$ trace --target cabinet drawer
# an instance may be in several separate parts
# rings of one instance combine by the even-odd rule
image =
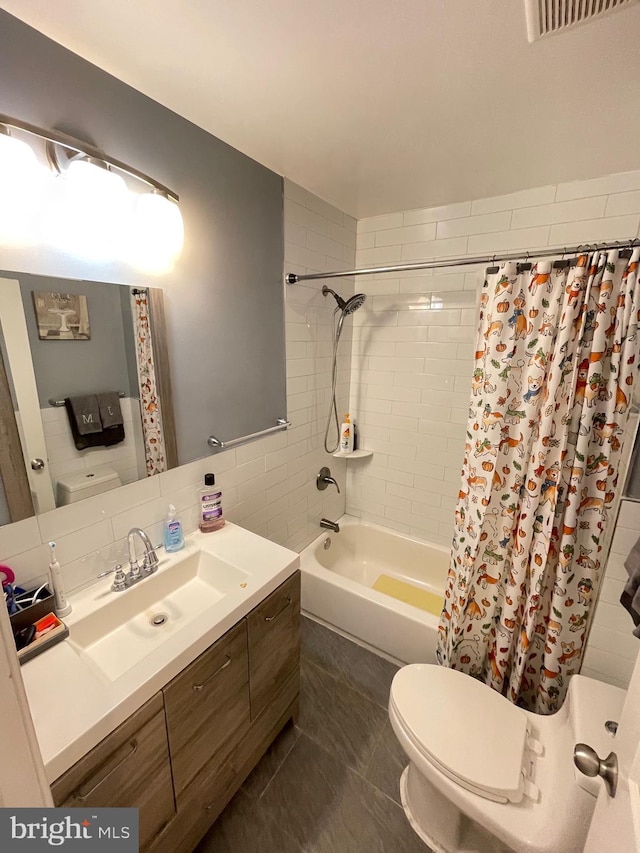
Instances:
[[[162,695],[158,694],[148,702],[51,785],[55,806],[74,807],[138,807],[140,822],[140,849],[144,850],[176,812],[172,784]]]
[[[176,798],[179,802],[181,794],[192,778],[214,757],[219,761],[249,726],[249,696],[246,622],[242,620],[171,682],[164,690],[167,723]]]
[[[210,771],[203,785],[199,785],[195,791],[190,788],[172,823],[165,827],[151,846],[150,853],[191,853],[237,790],[240,784],[232,761],[229,757],[221,765]]]
[[[299,640],[300,624],[300,572],[298,571],[280,586],[248,615],[247,620],[249,648],[250,676],[251,720],[255,719],[292,674],[299,668],[300,652]]]

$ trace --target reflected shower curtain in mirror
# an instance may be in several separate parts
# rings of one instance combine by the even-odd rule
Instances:
[[[167,470],[161,412],[157,389],[153,355],[148,298],[148,292],[136,289],[131,292],[131,302],[136,352],[136,358],[146,470],[147,477]]]
[[[589,618],[599,589],[605,526],[619,486],[621,444],[637,366],[640,289],[638,269],[639,249],[622,258],[617,251],[582,255],[569,263],[545,261],[533,265],[510,262],[484,280],[465,451],[448,582],[439,629],[438,661],[479,678],[517,704],[540,713],[550,713],[561,707],[569,675],[579,670]]]

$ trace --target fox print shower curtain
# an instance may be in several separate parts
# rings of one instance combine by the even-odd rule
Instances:
[[[438,661],[479,678],[521,706],[544,714],[557,710],[563,701],[568,676],[580,668],[588,621],[600,581],[605,525],[618,489],[621,443],[637,367],[640,288],[638,270],[639,248],[632,253],[615,251],[532,265],[510,262],[486,278],[482,292],[462,481],[455,516],[455,531],[445,601],[439,628]]]

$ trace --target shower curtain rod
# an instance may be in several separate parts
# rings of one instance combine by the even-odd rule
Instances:
[[[524,251],[474,257],[456,256],[435,261],[424,261],[398,265],[341,271],[307,274],[288,273],[285,277],[286,284],[293,284],[303,281],[384,273],[400,272],[427,269],[434,269],[479,264],[493,264],[500,261],[527,259],[547,256],[573,254],[584,252],[631,248],[640,244],[640,240],[635,238],[630,240],[588,244],[582,244],[572,247],[550,247],[532,252]]]

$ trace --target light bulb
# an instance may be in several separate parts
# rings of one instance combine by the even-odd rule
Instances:
[[[184,237],[184,229],[182,217],[178,204],[159,192],[154,191],[138,195],[134,204],[128,253],[129,260],[137,267],[147,272],[159,274],[170,270],[182,249]]]
[[[31,242],[33,237],[31,225],[38,208],[38,193],[41,177],[44,171],[39,165],[33,149],[25,142],[0,132],[0,244],[22,244]]]
[[[95,260],[117,257],[120,253],[128,228],[131,209],[131,196],[122,177],[98,164],[87,159],[77,159],[70,163],[64,175],[64,190],[60,214],[52,224],[52,240],[57,246],[75,254]]]

